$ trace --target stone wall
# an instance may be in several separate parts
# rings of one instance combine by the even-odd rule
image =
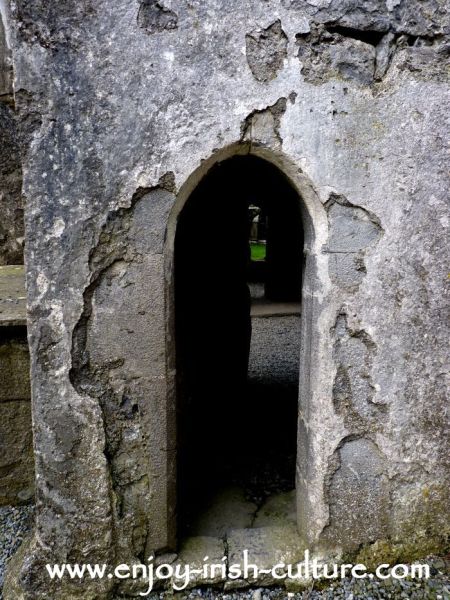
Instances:
[[[69,557],[74,562],[130,562],[142,553],[175,545],[168,521],[175,502],[171,494],[176,440],[172,425],[174,371],[171,320],[172,247],[177,215],[197,182],[213,163],[236,153],[254,153],[278,165],[302,196],[306,240],[303,294],[297,490],[299,530],[311,546],[349,553],[381,540],[405,559],[444,547],[449,519],[449,476],[444,368],[448,336],[444,319],[448,252],[447,141],[449,100],[449,6],[445,1],[261,0],[204,2],[101,0],[78,3],[15,0],[14,57],[22,123],[28,120],[31,145],[25,164],[28,288],[38,495],[37,534],[28,552],[22,593],[12,577],[6,598],[107,598],[113,582],[94,582],[89,590],[61,586],[51,592],[39,565]]]
[[[22,182],[22,173],[17,126],[14,109],[12,57],[3,20],[5,16],[0,13],[0,136],[1,140],[0,155],[0,265],[15,264],[23,264],[24,221],[21,192]]]

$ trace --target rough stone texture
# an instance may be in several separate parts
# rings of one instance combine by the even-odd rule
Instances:
[[[5,97],[9,97],[12,93],[12,79],[13,79],[11,51],[8,45],[5,28],[2,16],[0,13],[0,99],[3,101]]]
[[[339,34],[319,30],[319,32],[298,35],[299,51],[298,56],[302,64],[302,73],[308,81],[319,84],[328,78],[339,77],[345,80],[352,80],[364,84],[371,84],[374,78],[376,65],[376,51],[374,47],[357,39],[349,38]]]
[[[24,234],[23,211],[21,194],[22,178],[21,160],[14,113],[10,105],[0,97],[0,136],[2,141],[0,148],[0,208],[1,212],[0,229],[0,265],[17,264],[23,264],[23,246]]]
[[[16,101],[30,145],[24,161],[27,237],[27,267],[38,503],[36,536],[29,547],[21,580],[10,576],[6,598],[106,598],[114,582],[86,582],[82,591],[68,581],[52,590],[41,569],[44,561],[119,562],[151,546],[162,549],[176,545],[169,525],[174,505],[174,375],[172,313],[172,250],[176,219],[191,190],[214,161],[248,151],[274,162],[285,172],[302,197],[306,243],[302,310],[297,495],[298,528],[309,544],[342,545],[345,541],[325,537],[347,506],[351,489],[362,497],[355,514],[364,515],[368,504],[380,513],[370,537],[385,536],[388,544],[399,544],[404,554],[442,547],[448,527],[448,425],[445,401],[448,332],[445,319],[448,243],[447,152],[449,96],[448,3],[438,0],[388,2],[260,0],[201,3],[104,1],[77,3],[15,0],[13,18]],[[275,77],[269,60],[266,81],[255,80],[246,51],[246,35],[271,26],[276,19],[288,39],[287,54]],[[329,234],[341,217],[368,227],[357,250],[348,239],[343,265],[333,265]],[[252,116],[288,98],[283,114],[262,117],[256,140],[247,125]],[[361,484],[352,474],[354,443],[361,445],[365,477]],[[355,538],[366,540],[367,519],[355,521]],[[170,191],[159,178],[172,172]],[[375,494],[381,479],[388,497]],[[279,55],[280,36],[274,36],[274,55]]]
[[[138,14],[138,23],[147,33],[151,34],[177,28],[177,14],[165,7],[163,3],[156,0],[143,0],[141,3]]]
[[[330,256],[329,269],[330,279],[337,285],[350,291],[357,289],[366,274],[364,259],[365,251],[375,245],[382,233],[380,222],[376,216],[361,208],[353,206],[344,198],[331,194],[327,203],[330,235],[327,247]]]
[[[257,81],[264,82],[274,79],[282,67],[284,59],[287,58],[287,53],[288,39],[281,26],[280,20],[277,20],[266,28],[262,30],[258,29],[246,35],[246,53],[248,64],[253,75]]]
[[[374,402],[375,390],[372,378],[372,361],[377,349],[369,335],[364,331],[352,331],[348,329],[345,314],[338,316],[334,332],[335,341],[334,354],[337,367],[333,388],[333,400],[335,408],[337,414],[343,416],[346,427],[354,434],[383,429],[384,421],[384,416],[388,408],[381,398],[378,402]]]
[[[7,34],[4,24],[5,15],[0,12],[0,137],[1,141],[0,153],[0,264],[23,264],[23,245],[24,233],[23,212],[21,192],[22,180],[22,171],[18,135],[14,111],[13,90],[13,75],[11,51],[8,44]]]
[[[106,452],[111,465],[114,493],[120,508],[118,520],[123,538],[120,542],[122,548],[130,547],[131,556],[139,556],[154,549],[156,545],[168,545],[166,530],[172,523],[156,519],[150,522],[147,508],[152,496],[163,501],[167,479],[172,476],[163,466],[172,442],[163,427],[164,417],[160,412],[165,392],[164,383],[164,356],[155,344],[155,331],[150,326],[153,318],[160,314],[160,323],[164,322],[163,313],[164,287],[155,283],[162,280],[162,258],[164,227],[174,195],[162,188],[151,190],[142,189],[135,196],[130,209],[121,209],[110,214],[103,228],[96,246],[90,256],[90,284],[84,292],[84,309],[75,329],[73,339],[71,380],[79,393],[97,398],[101,407],[106,433]],[[51,329],[45,329],[46,347],[41,363],[45,369],[51,360],[51,352],[56,351]],[[164,514],[165,506],[156,508],[156,514]],[[164,334],[161,330],[156,339],[161,339]]]
[[[282,140],[279,133],[280,121],[281,117],[286,110],[286,98],[280,98],[274,104],[263,109],[257,109],[247,116],[241,128],[241,137],[242,141],[248,141],[252,143],[266,143],[270,142],[271,147],[276,148],[281,148]]]
[[[306,80],[318,84],[331,77],[336,77],[368,85],[381,80],[386,73],[395,54],[401,54],[402,68],[421,70],[427,64],[427,78],[448,79],[448,69],[442,69],[444,63],[448,63],[447,36],[449,32],[450,12],[448,4],[443,0],[424,2],[386,2],[382,0],[372,0],[364,3],[353,0],[333,0],[317,4],[318,10],[313,8],[314,2],[304,9],[312,16],[309,28],[297,34],[298,56],[302,65],[302,72]],[[298,8],[298,1],[285,0],[285,4],[292,8]],[[409,47],[414,47],[413,65],[409,59]],[[435,62],[439,63],[437,70]]]
[[[323,539],[345,548],[350,552],[356,550],[362,545],[377,539],[384,539],[388,534],[389,506],[389,490],[385,460],[373,442],[367,439],[344,440],[340,449],[336,451],[337,470],[331,475],[328,491],[328,498],[330,505],[330,523],[323,533]],[[365,527],[361,527],[360,523],[365,523]]]
[[[0,507],[0,600],[3,600],[2,591],[6,564],[18,549],[24,539],[29,533],[32,526],[34,511],[34,504],[26,504],[19,506],[4,506]]]

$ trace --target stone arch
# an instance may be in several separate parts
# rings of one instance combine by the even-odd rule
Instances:
[[[251,155],[258,157],[276,167],[296,193],[299,199],[304,238],[304,253],[302,295],[300,369],[299,390],[300,400],[298,426],[296,487],[297,491],[297,517],[299,532],[304,538],[312,540],[317,537],[316,527],[310,528],[311,516],[315,511],[308,494],[308,479],[314,467],[310,459],[309,420],[310,402],[312,394],[311,382],[314,378],[314,373],[319,370],[319,362],[311,357],[321,355],[319,348],[321,341],[315,335],[320,308],[320,300],[325,294],[325,288],[329,286],[326,258],[320,251],[328,236],[328,223],[325,210],[312,184],[293,160],[281,152],[250,144],[236,143],[220,150],[204,161],[187,179],[180,188],[168,219],[165,241],[166,333],[167,396],[168,433],[176,440],[176,396],[175,301],[174,268],[175,239],[179,218],[192,193],[213,166],[234,156]],[[176,451],[173,447],[167,484],[168,514],[175,514],[176,496]],[[176,533],[174,528],[169,537],[176,545]]]

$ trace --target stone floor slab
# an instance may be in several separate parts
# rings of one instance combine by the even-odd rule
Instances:
[[[283,563],[284,565],[295,564],[303,560],[305,547],[294,526],[279,526],[277,527],[263,527],[255,529],[242,529],[232,531],[227,538],[229,570],[234,565],[238,565],[243,572],[244,578],[250,583],[258,583],[258,585],[268,585],[281,582],[270,572],[274,566]],[[258,578],[253,577],[255,570],[249,567],[245,573],[244,551],[248,553],[248,565],[257,565],[259,573]],[[277,572],[281,573],[285,570],[280,567]]]

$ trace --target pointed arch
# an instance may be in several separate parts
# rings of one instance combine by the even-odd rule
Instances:
[[[309,531],[310,516],[315,510],[308,504],[312,501],[308,496],[308,481],[311,468],[309,434],[309,416],[311,396],[311,382],[321,367],[313,357],[320,355],[313,338],[319,311],[318,299],[324,296],[328,282],[320,263],[327,260],[321,253],[321,249],[327,238],[328,226],[325,210],[312,184],[295,162],[283,153],[252,145],[239,143],[223,148],[204,161],[187,179],[181,187],[168,219],[165,242],[166,324],[166,353],[168,386],[166,411],[168,439],[168,470],[167,495],[168,515],[174,515],[175,511],[177,491],[176,475],[177,471],[176,448],[177,374],[175,316],[175,270],[174,265],[175,239],[182,212],[195,191],[214,166],[236,156],[255,156],[276,168],[295,192],[298,198],[304,237],[304,259],[302,293],[299,394],[296,483],[298,524],[300,533],[306,538],[313,538],[315,533]],[[176,543],[176,533],[175,528],[168,537],[173,540],[172,548]]]

